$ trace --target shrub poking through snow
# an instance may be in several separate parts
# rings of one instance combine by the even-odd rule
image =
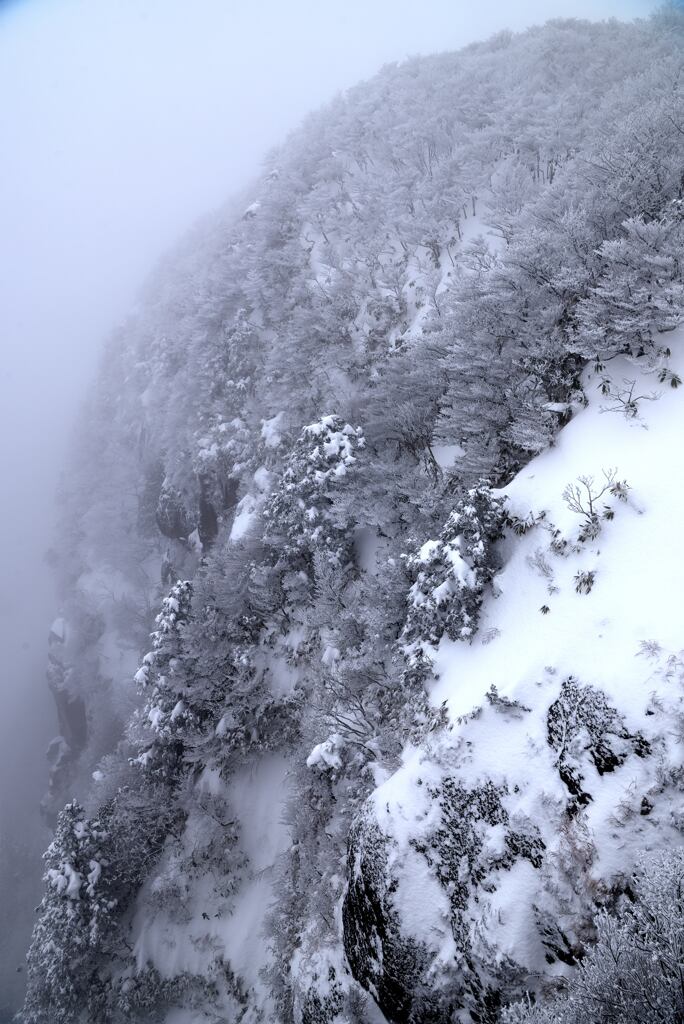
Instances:
[[[587,594],[591,592],[595,581],[596,574],[594,570],[579,571],[574,577],[575,589],[578,594]]]
[[[623,379],[622,386],[614,385],[610,377],[604,377],[601,382],[600,389],[602,395],[609,399],[611,404],[605,406],[602,411],[610,412],[614,411],[621,412],[628,419],[639,419],[639,406],[642,401],[656,401],[661,397],[659,393],[641,394],[635,393],[636,387],[636,379]],[[664,380],[668,379],[667,375]]]
[[[342,521],[335,515],[334,492],[340,488],[349,472],[356,467],[358,453],[366,446],[362,430],[344,423],[339,416],[330,415],[304,428],[289,457],[279,483],[263,513],[266,524],[266,540],[292,561],[303,557],[307,565],[315,553],[322,552],[332,565],[345,565],[349,558],[351,537],[350,525]]]
[[[583,789],[584,776],[581,769],[584,760],[590,760],[600,776],[612,772],[624,762],[631,752],[642,758],[650,754],[650,745],[640,733],[632,734],[627,730],[622,715],[610,705],[602,691],[590,686],[583,686],[570,676],[562,685],[558,699],[550,706],[547,715],[547,739],[550,747],[556,752],[558,773],[572,797],[567,811],[572,817],[580,806],[587,804],[593,797]]]
[[[485,591],[496,571],[494,544],[502,538],[507,519],[504,498],[495,497],[488,483],[483,482],[470,490],[449,517],[439,539],[427,541],[418,552],[406,557],[407,570],[413,582],[409,592],[408,612],[402,638],[409,661],[419,657],[423,644],[436,645],[444,634],[453,640],[471,640],[477,629],[479,614]]]
[[[625,480],[621,481],[616,479],[617,469],[603,470],[604,482],[597,484],[592,476],[580,476],[576,483],[568,484],[562,492],[562,496],[570,510],[581,516],[583,520],[578,539],[581,543],[593,539],[600,533],[600,518],[609,519],[615,517],[612,509],[605,503],[601,509],[599,502],[607,494],[623,502],[627,501],[629,486]]]

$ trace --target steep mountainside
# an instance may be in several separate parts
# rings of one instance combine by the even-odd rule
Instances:
[[[53,553],[64,604],[51,632],[49,680],[61,717],[45,810],[56,836],[46,855],[46,889],[31,949],[24,1024],[269,1022],[327,1024],[527,1020],[527,1013],[557,1013],[603,940],[601,912],[618,916],[641,891],[632,876],[642,854],[682,846],[682,642],[675,595],[683,567],[672,527],[684,499],[677,457],[682,418],[684,107],[681,85],[682,16],[670,10],[636,25],[559,22],[448,54],[394,65],[336,101],[272,155],[249,197],[196,232],[150,281],[139,308],[109,343],[65,473],[61,532]]]

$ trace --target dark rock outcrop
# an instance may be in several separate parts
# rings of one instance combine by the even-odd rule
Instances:
[[[403,932],[401,922],[392,900],[398,886],[389,869],[390,838],[384,835],[370,813],[366,811],[352,826],[348,843],[349,884],[343,907],[344,946],[353,976],[376,1000],[388,1020],[395,1024],[407,1024],[412,1021],[447,1022],[448,1016],[435,1016],[436,1007],[429,1008],[425,990],[431,958],[429,951]]]
[[[186,540],[197,526],[196,518],[185,506],[179,493],[164,483],[159,497],[155,517],[157,525],[161,533],[166,537],[173,540]]]

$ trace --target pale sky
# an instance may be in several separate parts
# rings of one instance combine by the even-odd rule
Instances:
[[[647,0],[529,0],[523,3],[462,0],[173,0],[16,0],[3,6],[0,0],[0,276],[0,310],[8,322],[1,325],[0,343],[18,354],[0,376],[0,387],[24,388],[28,371],[45,389],[47,407],[63,414],[62,388],[69,402],[87,378],[74,366],[69,381],[63,379],[63,366],[96,351],[103,334],[130,304],[136,287],[160,254],[201,214],[213,208],[254,174],[264,150],[283,138],[307,112],[392,59],[456,47],[505,27],[518,28],[556,16],[629,18],[647,13],[655,5]],[[42,374],[36,344],[44,351]]]

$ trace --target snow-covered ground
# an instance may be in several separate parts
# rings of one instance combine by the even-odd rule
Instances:
[[[597,491],[605,484],[604,472],[616,471],[616,478],[630,485],[626,503],[605,494],[597,506],[611,505],[616,518],[603,522],[599,536],[565,557],[548,551],[550,536],[542,524],[511,543],[510,558],[496,581],[496,595],[486,600],[478,634],[470,645],[443,640],[435,662],[440,681],[431,695],[437,704],[446,698],[453,718],[478,705],[493,682],[502,694],[524,698],[523,689],[540,681],[549,665],[559,674],[572,673],[587,681],[600,680],[602,687],[625,707],[629,687],[639,708],[643,694],[644,658],[638,656],[641,644],[655,639],[666,652],[677,652],[684,644],[681,610],[684,552],[677,538],[684,505],[684,458],[679,441],[684,435],[684,394],[678,389],[657,386],[655,376],[640,374],[632,363],[614,361],[609,374],[615,380],[637,377],[641,393],[662,392],[659,401],[642,403],[639,420],[605,410],[606,404],[598,389],[600,379],[587,373],[584,387],[590,403],[559,433],[556,445],[533,460],[506,489],[512,511],[521,517],[546,512],[545,525],[553,524],[570,543],[575,542],[583,519],[568,508],[562,492],[582,476],[593,476]],[[573,578],[580,571],[595,571],[595,581],[590,594],[577,595]],[[677,352],[678,343],[684,348],[684,329],[671,342],[676,355],[671,366],[681,374],[684,364],[684,352]],[[549,579],[531,563],[540,548],[553,575]]]
[[[499,955],[508,954],[531,970],[564,971],[560,962],[548,969],[533,915],[537,905],[547,906],[558,922],[560,901],[551,902],[572,843],[585,844],[587,884],[596,894],[632,867],[638,853],[680,842],[681,802],[679,791],[667,781],[670,768],[681,764],[684,750],[673,716],[683,711],[684,635],[681,600],[684,560],[679,534],[684,508],[684,390],[657,385],[655,376],[624,360],[615,360],[607,371],[616,385],[637,378],[636,394],[662,393],[657,401],[642,401],[637,420],[608,410],[599,390],[600,378],[586,371],[585,389],[589,402],[559,434],[556,445],[532,461],[505,490],[511,512],[522,518],[544,516],[521,537],[511,535],[503,544],[504,565],[484,603],[479,630],[471,644],[443,639],[435,654],[434,705],[446,702],[452,727],[405,751],[403,767],[373,793],[372,808],[383,833],[389,837],[389,870],[399,883],[394,899],[406,931],[433,951],[434,967],[459,961],[451,926],[448,895],[419,849],[439,827],[441,808],[434,794],[447,776],[471,790],[489,780],[508,794],[503,801],[512,819],[534,822],[546,846],[541,871],[523,856],[505,870],[493,869],[504,843],[503,826],[484,826],[483,862],[490,865],[492,885],[471,910],[477,933],[495,939]],[[567,818],[568,792],[559,776],[557,751],[548,742],[548,712],[568,677],[601,691],[623,719],[626,732],[647,738],[653,756],[626,756],[623,763],[599,776],[580,739],[576,752],[590,800],[577,819]],[[615,517],[601,518],[599,536],[580,542],[582,516],[569,508],[562,492],[581,477],[592,477],[599,492],[606,482],[604,472],[629,485],[626,501],[606,493],[597,504],[600,516],[608,505]],[[681,376],[684,371],[684,328],[667,338],[674,354],[670,367]],[[594,573],[590,592],[577,592],[577,575]],[[489,702],[486,695],[492,686],[513,704]],[[568,543],[562,552],[550,547],[553,538]]]

